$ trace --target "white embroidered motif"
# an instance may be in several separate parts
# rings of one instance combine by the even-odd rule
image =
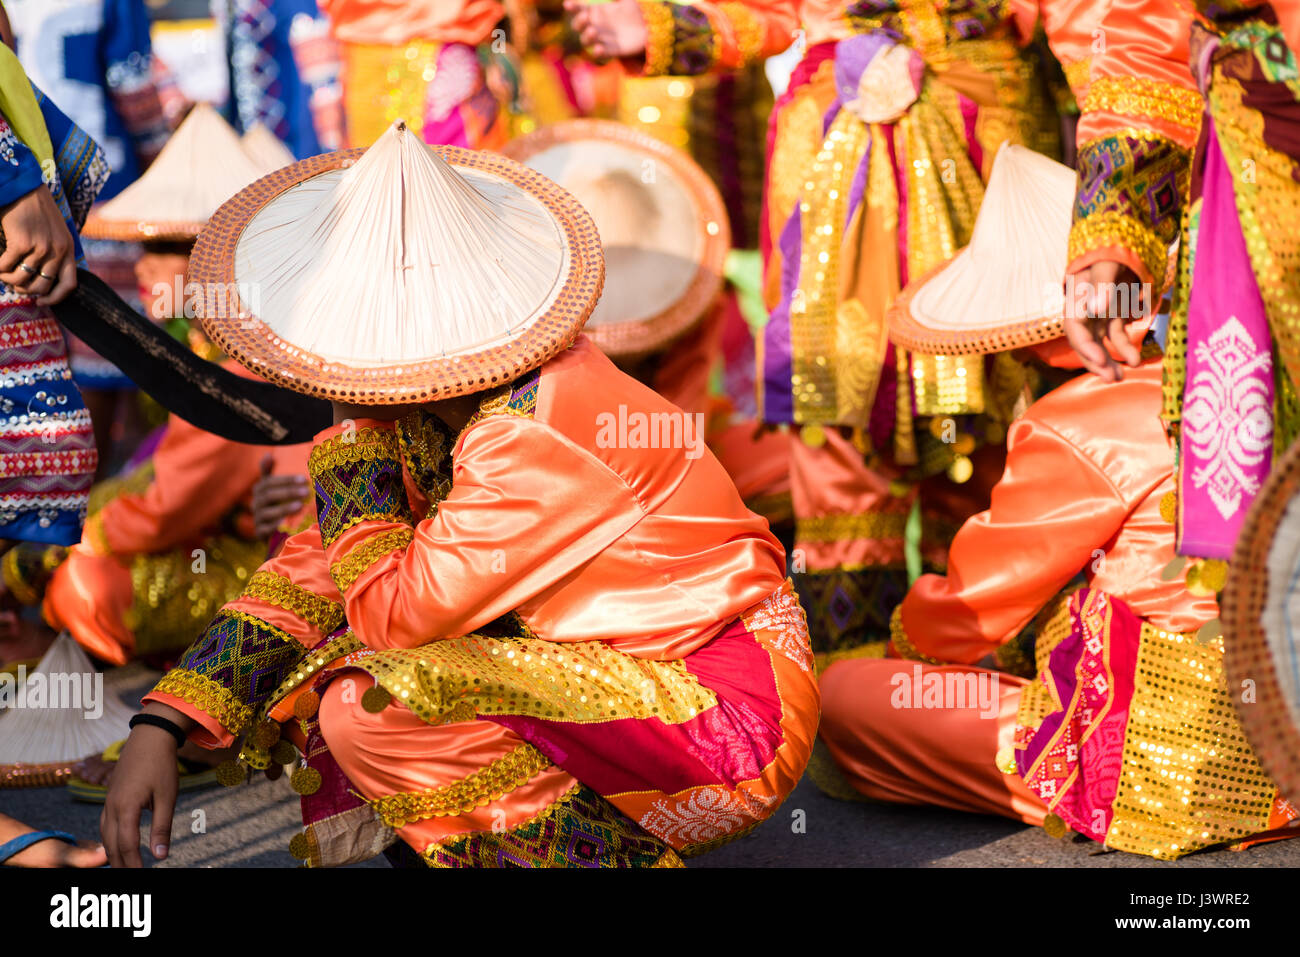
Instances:
[[[743,622],[750,633],[767,632],[765,637],[774,650],[798,665],[802,671],[809,672],[814,664],[804,611],[798,599],[790,588],[782,588],[759,604],[753,612],[742,617]]]
[[[776,800],[775,796],[763,798],[752,795],[742,789],[734,792],[711,788],[696,791],[688,799],[671,804],[669,799],[658,800],[638,823],[650,833],[676,846],[704,842],[733,833],[743,827],[763,819]]]
[[[1272,446],[1273,423],[1266,378],[1271,368],[1271,356],[1267,348],[1261,349],[1234,315],[1207,340],[1196,345],[1195,357],[1202,366],[1190,383],[1183,408],[1183,428],[1195,466],[1191,474],[1194,487],[1205,491],[1224,520],[1232,518],[1242,507],[1244,497],[1258,493],[1261,479],[1246,470],[1258,466]]]

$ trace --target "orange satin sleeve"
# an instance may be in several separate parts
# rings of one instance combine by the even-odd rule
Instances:
[[[194,541],[213,528],[248,495],[259,474],[259,463],[263,450],[255,446],[236,444],[201,430],[174,415],[169,417],[166,433],[152,456],[154,476],[144,493],[118,495],[87,521],[82,542],[98,554],[111,554],[123,557],[165,551]]]
[[[1031,413],[1014,424],[1008,434],[1008,456],[1002,480],[994,487],[990,509],[966,521],[953,540],[946,575],[924,575],[913,584],[902,604],[901,623],[907,639],[922,655],[942,662],[974,664],[1016,634],[1059,591],[1093,559],[1093,550],[1111,538],[1122,524],[1130,507],[1108,477],[1068,440]]]
[[[318,0],[318,6],[331,22],[331,29],[336,39],[352,43],[397,45],[416,39],[476,45],[484,41],[504,15],[504,6],[497,0]]]
[[[453,487],[434,514],[413,527],[400,521],[364,520],[343,531],[326,549],[331,572],[344,594],[347,619],[357,637],[371,648],[415,647],[435,639],[461,636],[517,608],[593,558],[643,518],[644,512],[634,492],[602,463],[546,425],[531,419],[505,415],[489,417],[465,431],[454,454]],[[357,421],[358,432],[391,430],[391,422]],[[340,433],[336,426],[318,435],[318,443]]]
[[[1132,127],[1155,131],[1190,149],[1195,144],[1203,104],[1189,65],[1189,38],[1193,15],[1190,3],[1167,0],[1111,0],[1096,26],[1099,31],[1100,50],[1092,58],[1089,95],[1083,104],[1078,133],[1080,143]]]
[[[799,25],[799,0],[736,0],[682,4],[669,0],[638,0],[647,31],[644,75],[680,75],[741,69],[786,50],[794,42]],[[688,8],[697,16],[688,19],[683,13]]]

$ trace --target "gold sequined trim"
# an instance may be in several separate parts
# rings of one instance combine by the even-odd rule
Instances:
[[[1068,255],[1071,262],[1096,249],[1112,246],[1120,247],[1136,254],[1150,274],[1158,282],[1163,280],[1167,265],[1167,247],[1151,230],[1133,218],[1118,212],[1100,212],[1076,221],[1071,228]]]
[[[765,34],[765,28],[761,20],[742,3],[732,2],[724,2],[719,5],[719,9],[729,22],[735,35],[739,59],[737,68],[743,68],[762,59]]]
[[[406,547],[413,540],[414,532],[411,528],[398,528],[367,538],[348,553],[343,559],[331,565],[330,573],[340,591],[345,592],[364,571],[387,554]]]
[[[1151,117],[1168,121],[1186,128],[1194,135],[1199,129],[1205,102],[1197,90],[1156,80],[1126,76],[1097,77],[1089,87],[1082,106],[1083,113],[1104,112],[1127,116]]]
[[[252,718],[253,709],[239,700],[226,688],[202,675],[184,668],[175,668],[164,675],[154,687],[153,692],[168,694],[190,703],[220,723],[223,728],[234,735],[239,735]]]
[[[377,429],[364,426],[353,433],[342,433],[332,436],[314,447],[309,457],[308,470],[314,476],[326,469],[332,470],[341,466],[358,462],[385,459],[400,461],[400,447],[399,438],[395,429]]]
[[[673,16],[669,3],[658,0],[637,0],[647,29],[644,59],[644,73],[648,76],[661,76],[672,72],[675,34]]]
[[[414,649],[385,649],[357,659],[353,664],[371,674],[399,702],[428,723],[439,724],[456,715],[456,709],[480,715],[508,714],[579,723],[594,723],[629,718],[656,718],[669,725],[689,721],[717,704],[716,695],[696,679],[681,661],[660,661],[623,654],[602,641],[556,642],[524,637],[496,637],[474,634],[458,638],[434,641]]]
[[[941,660],[922,654],[910,640],[903,625],[901,616],[902,608],[901,604],[894,609],[890,619],[890,632],[892,642],[899,655],[907,659],[916,660],[938,665],[945,664]]]
[[[112,555],[112,549],[105,532],[102,512],[90,516],[86,521],[83,528],[83,539],[89,543],[94,553],[100,556]]]
[[[372,801],[372,806],[384,824],[397,828],[429,818],[462,815],[500,799],[508,793],[517,789],[551,766],[551,761],[533,746],[524,743],[514,750],[461,780],[441,787],[390,795]]]
[[[257,571],[251,578],[243,593],[244,597],[260,600],[294,613],[326,634],[336,630],[344,621],[344,608],[340,603],[311,592],[295,584],[288,578],[271,571]]]
[[[886,513],[873,512],[862,514],[845,514],[800,518],[796,519],[796,541],[801,544],[826,544],[857,540],[887,540],[900,539],[904,537],[908,514],[903,512]]]

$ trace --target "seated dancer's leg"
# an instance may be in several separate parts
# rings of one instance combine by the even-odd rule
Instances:
[[[472,720],[430,725],[395,700],[378,713],[369,713],[360,703],[360,691],[346,695],[347,677],[330,683],[321,699],[319,716],[322,735],[342,771],[385,820],[403,816],[411,822],[397,828],[400,838],[432,865],[525,866],[627,866],[634,863],[678,863],[675,855],[600,797],[555,765],[513,731],[490,721]],[[357,672],[353,678],[369,688],[371,677]]]
[[[894,803],[941,806],[969,812],[994,814],[1041,826],[1047,808],[1016,774],[1004,774],[997,768],[997,754],[1010,752],[1021,692],[1027,681],[1012,675],[964,666],[935,666],[897,659],[856,659],[834,663],[820,678],[823,710],[820,734],[841,773],[853,788],[870,799]],[[991,693],[988,714],[975,701],[968,707],[917,707],[911,691],[918,669],[923,681],[962,675],[968,688],[983,679]]]

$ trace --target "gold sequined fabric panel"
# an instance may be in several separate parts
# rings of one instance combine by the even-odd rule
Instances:
[[[851,184],[872,136],[869,128],[845,109],[835,118],[806,175],[799,200],[803,240],[800,251],[799,283],[790,306],[792,385],[795,422],[825,424],[839,421],[837,363],[853,361],[853,357],[838,355],[837,343],[845,336],[838,331],[840,274],[843,237]],[[865,420],[846,424],[865,425]],[[851,322],[855,317],[847,314],[844,318]]]
[[[1121,775],[1113,807],[1113,820],[1105,842],[1108,847],[1170,859],[1200,847],[1242,838],[1265,829],[1277,789],[1257,761],[1234,708],[1224,674],[1222,638],[1200,643],[1194,635],[1165,632],[1144,623],[1124,744]]]
[[[222,606],[238,597],[266,556],[266,543],[261,540],[245,540],[230,535],[208,540],[197,550],[182,549],[158,554],[137,555],[132,561],[131,572],[134,600],[123,622],[134,634],[136,654],[143,654],[182,650],[197,638]]]
[[[414,134],[421,139],[425,120],[428,89],[436,74],[436,63],[443,44],[419,39],[398,45],[343,43],[341,47],[348,139],[352,145],[367,146],[376,141],[397,119],[404,119]]]
[[[419,648],[385,650],[358,657],[354,664],[370,673],[398,701],[424,720],[437,725],[452,714],[507,714],[583,723],[601,722],[625,718],[657,718],[670,725],[687,721],[718,703],[713,692],[699,684],[681,661],[656,661],[623,654],[603,642],[556,643],[533,638],[501,638],[473,635],[431,643]]]

